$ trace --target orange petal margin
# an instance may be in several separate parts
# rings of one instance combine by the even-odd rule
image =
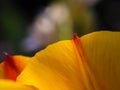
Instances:
[[[15,80],[16,78],[21,72],[22,71],[29,60],[31,58],[28,57],[19,55],[13,56],[6,54],[6,59],[4,63],[4,65],[6,76],[8,79]]]

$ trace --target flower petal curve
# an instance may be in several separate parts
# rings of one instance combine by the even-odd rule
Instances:
[[[30,57],[19,55],[12,56],[7,54],[6,55],[6,60],[5,58],[4,62],[0,63],[0,79],[8,79],[15,80],[16,78],[24,68],[29,61],[30,59]]]
[[[75,40],[67,40],[65,41],[61,41],[57,43],[53,44],[49,46],[44,50],[40,52],[39,52],[34,56],[30,62],[19,76],[18,75],[17,81],[27,84],[32,85],[32,84],[42,90],[81,90],[79,89],[83,90],[91,88],[91,90],[93,90],[92,87],[91,83],[89,82],[89,78],[88,78],[86,70],[84,67],[84,65],[82,59],[79,55],[75,44],[74,41]]]
[[[49,46],[44,50],[40,52],[37,53],[19,76],[18,75],[17,81],[31,85],[35,85],[38,88],[42,90],[119,90],[120,76],[120,46],[120,32],[116,32],[100,31],[102,32],[97,32],[89,34],[86,35],[80,38],[79,38],[75,36],[73,40],[63,41],[53,44]]]
[[[26,85],[20,83],[14,82],[10,80],[8,80],[0,79],[0,90],[38,90],[38,89],[32,86]]]

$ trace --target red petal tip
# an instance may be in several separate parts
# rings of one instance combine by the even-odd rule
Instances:
[[[78,37],[76,33],[73,34],[73,38],[75,41]]]

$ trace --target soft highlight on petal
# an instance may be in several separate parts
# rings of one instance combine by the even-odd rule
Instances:
[[[32,86],[26,85],[19,83],[8,80],[6,80],[0,79],[0,90],[38,90],[38,89]]]

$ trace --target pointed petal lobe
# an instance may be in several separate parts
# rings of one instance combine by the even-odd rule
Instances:
[[[6,59],[4,63],[4,69],[6,73],[6,78],[13,80],[17,79],[16,78],[21,72],[24,68],[28,62],[30,58],[28,57],[19,55],[15,56],[6,55]]]

